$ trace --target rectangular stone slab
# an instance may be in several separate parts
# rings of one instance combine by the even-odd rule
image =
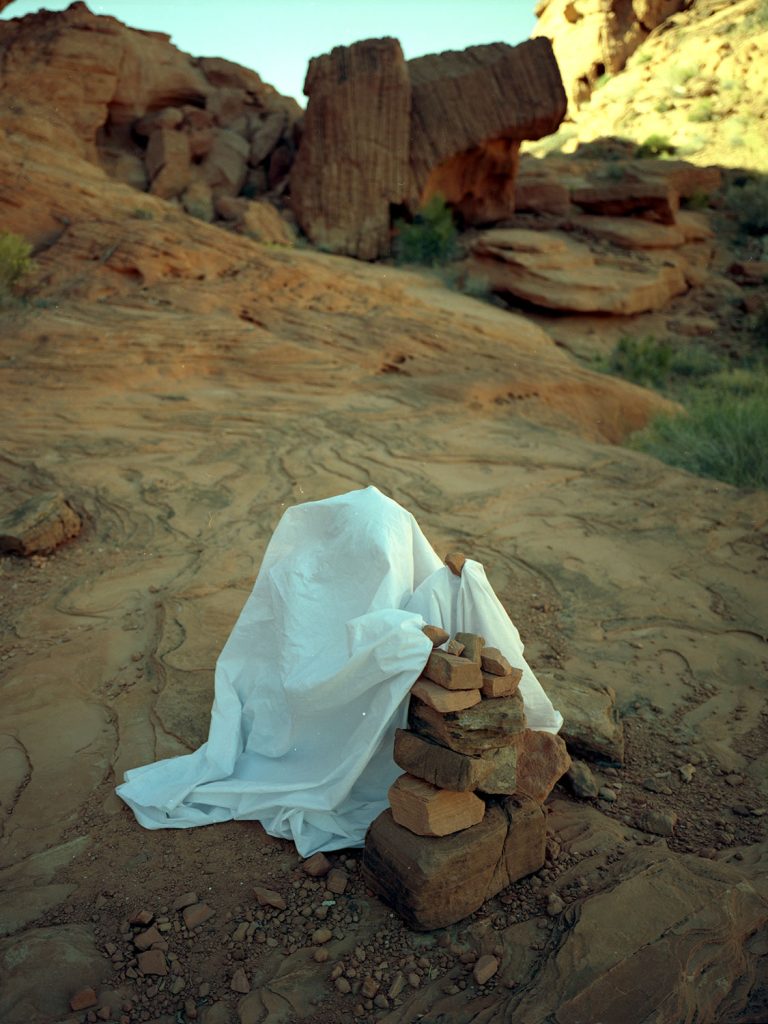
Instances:
[[[441,789],[421,779],[406,774],[399,777],[389,789],[388,797],[393,817],[398,824],[421,836],[441,837],[461,831],[481,822],[485,812],[485,803],[471,791],[460,792]]]
[[[507,800],[489,805],[482,823],[453,835],[439,838],[417,836],[394,821],[390,810],[384,811],[371,825],[366,836],[363,864],[363,877],[366,885],[405,920],[413,930],[430,930],[448,926],[466,917],[508,885],[540,868],[544,862],[546,838],[546,820],[542,809],[532,802]]]
[[[485,645],[485,639],[481,636],[473,633],[465,632],[457,632],[454,637],[456,641],[464,646],[464,650],[461,656],[466,659],[470,660],[479,664],[481,661],[481,652]]]
[[[409,711],[409,727],[415,732],[460,753],[472,755],[479,754],[486,750],[508,745],[514,742],[514,738],[526,727],[523,701],[519,692],[507,697],[484,700],[467,710],[444,714],[437,712],[416,698],[411,699]]]
[[[505,676],[511,673],[512,667],[506,657],[502,654],[498,648],[488,646],[483,648],[481,652],[481,665],[483,672],[499,676]]]
[[[517,792],[518,782],[519,734],[515,743],[507,746],[486,751],[482,754],[480,759],[489,770],[480,787],[483,792],[489,794],[512,796]]]
[[[414,732],[398,729],[395,736],[394,753],[394,762],[406,772],[442,788],[457,791],[473,791],[482,787],[483,781],[491,773],[491,764],[478,757],[462,754],[440,745]]]
[[[509,696],[517,690],[522,676],[522,669],[512,669],[509,674],[502,676],[482,671],[482,695],[487,698],[493,698],[505,696]]]
[[[449,690],[423,677],[418,679],[411,689],[411,694],[416,697],[435,710],[441,713],[453,712],[466,709],[475,705],[481,700],[481,694],[479,689],[465,690]]]
[[[479,662],[477,664],[463,657],[458,657],[436,649],[429,657],[422,673],[429,680],[449,690],[468,689],[479,689],[482,684],[482,679]]]

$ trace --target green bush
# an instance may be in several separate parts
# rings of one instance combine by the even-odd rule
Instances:
[[[700,123],[709,122],[715,119],[714,103],[710,100],[704,99],[693,105],[688,114],[688,120],[695,123]]]
[[[433,267],[447,263],[456,256],[457,229],[454,223],[451,209],[447,207],[443,197],[436,194],[427,203],[414,217],[410,223],[401,219],[395,222],[394,252],[397,262],[403,264],[419,264]]]
[[[710,205],[710,198],[709,194],[696,188],[689,197],[683,198],[681,204],[684,209],[695,211],[707,209]]]
[[[739,224],[747,233],[755,235],[768,234],[768,179],[746,181],[740,186],[732,186],[727,193],[727,203],[736,214]]]
[[[676,147],[671,143],[668,137],[660,134],[650,134],[642,144],[638,146],[635,152],[635,157],[639,159],[657,158],[666,155],[674,155],[676,151]]]
[[[743,375],[733,375],[734,381],[728,379],[729,375],[723,374],[713,380],[713,384],[689,395],[685,412],[677,415],[665,415],[654,419],[648,427],[631,438],[630,446],[653,455],[665,462],[702,476],[715,478],[740,487],[768,487],[768,374],[748,374],[749,383],[745,384]]]
[[[659,342],[650,335],[639,339],[625,336],[619,340],[608,361],[608,370],[640,385],[662,387],[667,383],[671,372],[673,351],[668,342]]]
[[[15,234],[0,231],[0,303],[10,297],[12,288],[22,275],[32,268],[31,252],[32,248],[29,243]]]

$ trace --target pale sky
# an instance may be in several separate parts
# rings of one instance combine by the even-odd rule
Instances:
[[[368,38],[394,36],[401,41],[406,58],[479,44],[502,41],[513,45],[529,37],[534,25],[534,0],[215,0],[92,0],[87,4],[94,14],[110,15],[133,27],[166,32],[178,48],[194,56],[220,56],[255,70],[266,82],[305,105],[303,83],[309,59],[337,46]],[[40,9],[63,10],[71,0],[14,0],[0,15],[0,19],[17,18]]]

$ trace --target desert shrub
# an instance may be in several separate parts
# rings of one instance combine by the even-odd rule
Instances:
[[[592,86],[593,91],[599,90],[601,88],[605,85],[613,78],[612,74],[608,72],[604,72],[595,79]]]
[[[674,87],[680,87],[684,85],[698,74],[698,67],[690,65],[674,65],[667,71],[666,76],[670,84]]]
[[[729,206],[735,213],[740,226],[749,234],[760,235],[768,233],[768,179],[758,180],[754,179],[732,187],[727,191],[727,202]]]
[[[639,65],[643,65],[650,62],[652,58],[651,54],[647,51],[643,51],[638,54],[635,63]]]
[[[650,335],[639,339],[628,336],[621,337],[609,358],[607,368],[609,372],[617,374],[634,383],[646,386],[663,387],[667,382],[670,376],[673,358],[673,351],[669,342],[659,341]]]
[[[768,27],[768,0],[759,0],[755,8],[745,19],[745,27],[750,31],[758,31]]]
[[[667,463],[700,475],[721,480],[740,487],[768,487],[768,376],[764,372],[740,375],[719,375],[713,379],[712,384],[689,394],[685,411],[676,415],[664,415],[654,419],[648,427],[630,438],[631,447],[647,452]]]
[[[695,123],[700,123],[709,122],[715,119],[714,103],[710,100],[704,99],[693,105],[688,114],[688,120]]]
[[[682,199],[681,204],[684,209],[695,211],[707,209],[710,205],[710,198],[709,194],[696,188],[689,196]]]
[[[675,104],[669,100],[663,99],[657,102],[655,106],[656,112],[663,113],[669,112],[675,108]]]
[[[663,135],[654,133],[648,136],[643,143],[638,146],[635,152],[635,157],[639,159],[657,158],[666,155],[672,155],[676,153],[676,148],[670,141],[668,137]]]
[[[398,263],[412,263],[430,266],[437,266],[449,262],[456,254],[457,231],[451,209],[447,206],[443,197],[436,194],[427,203],[414,217],[411,223],[400,219],[395,222],[394,254]]]
[[[0,304],[10,298],[13,287],[23,274],[32,268],[31,252],[32,246],[22,238],[12,233],[0,232]]]
[[[154,216],[152,211],[148,209],[139,207],[134,209],[131,213],[130,216],[135,219],[146,220],[153,220]]]

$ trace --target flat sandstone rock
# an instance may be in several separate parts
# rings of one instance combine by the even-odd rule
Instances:
[[[440,837],[455,833],[478,824],[485,814],[485,804],[480,798],[467,791],[460,792],[441,789],[421,779],[406,774],[399,777],[389,789],[388,797],[393,817],[398,824],[421,836]]]
[[[481,700],[481,694],[479,689],[465,690],[449,690],[427,679],[421,678],[416,681],[410,693],[438,712],[443,713],[458,711],[472,707]]]
[[[398,729],[395,736],[394,755],[395,763],[407,773],[444,789],[459,791],[473,791],[481,788],[485,778],[491,773],[492,765],[481,758],[462,754],[435,743],[424,737],[410,731]]]
[[[485,700],[466,710],[442,715],[416,698],[411,699],[409,713],[409,727],[414,731],[440,744],[460,753],[473,755],[514,743],[516,735],[527,727],[522,697],[518,692],[508,697]]]
[[[80,516],[69,504],[63,494],[53,492],[31,498],[0,519],[0,551],[25,556],[48,553],[79,534],[82,526]]]
[[[384,811],[372,824],[367,833],[363,861],[364,884],[400,915],[411,928],[422,931],[445,927],[466,917],[507,886],[539,869],[544,864],[546,837],[546,820],[542,809],[532,801],[506,800],[489,806],[481,823],[453,835],[440,838],[418,836],[396,823],[390,810]]]
[[[432,652],[423,670],[423,675],[431,681],[449,690],[472,689],[479,689],[482,683],[482,679],[479,665],[463,657],[458,657],[440,650]]]
[[[490,698],[509,696],[516,692],[522,677],[522,670],[516,668],[511,670],[508,675],[498,675],[483,671],[481,692],[483,697]]]

